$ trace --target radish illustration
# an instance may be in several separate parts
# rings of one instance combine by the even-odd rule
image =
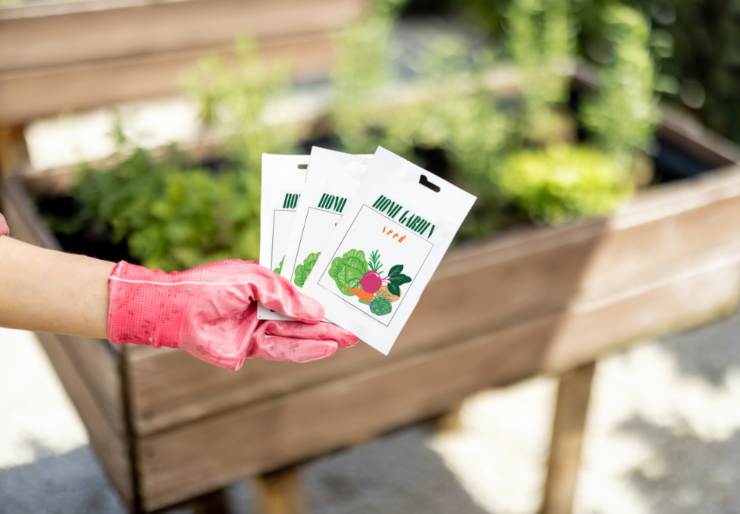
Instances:
[[[380,253],[376,250],[371,253],[368,262],[369,271],[367,271],[359,281],[359,283],[363,290],[369,293],[375,293],[383,286],[383,279],[380,274],[382,271],[382,265],[380,261]]]
[[[383,284],[383,280],[377,272],[373,271],[369,271],[358,281],[363,290],[369,293],[375,293],[381,288]]]

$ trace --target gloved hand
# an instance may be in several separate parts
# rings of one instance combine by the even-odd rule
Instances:
[[[241,260],[225,260],[184,271],[168,273],[135,265],[122,261],[115,266],[109,278],[108,338],[115,343],[138,343],[157,347],[164,346],[183,349],[203,361],[232,370],[240,369],[248,357],[295,362],[307,362],[330,356],[338,349],[354,345],[358,341],[355,336],[335,325],[321,321],[324,315],[323,308],[318,302],[298,292],[286,279],[255,263]],[[258,321],[257,316],[257,302],[297,321]]]

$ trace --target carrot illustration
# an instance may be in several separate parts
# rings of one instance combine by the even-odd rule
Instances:
[[[368,302],[372,301],[374,297],[373,293],[370,293],[361,288],[347,288],[347,292],[348,291],[356,296],[362,300]]]

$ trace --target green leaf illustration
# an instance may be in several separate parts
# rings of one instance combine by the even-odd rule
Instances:
[[[398,286],[402,285],[406,283],[411,282],[412,278],[408,276],[403,274],[393,275],[389,280],[389,283],[394,284]]]
[[[352,296],[352,293],[347,289],[359,287],[359,281],[369,269],[367,260],[364,251],[354,249],[346,252],[343,256],[334,258],[332,261],[328,274],[335,282],[340,292],[345,295]]]
[[[380,255],[378,250],[374,250],[370,255],[370,258],[368,262],[369,269],[381,275],[382,271],[382,265],[380,259]]]
[[[293,281],[297,286],[302,287],[311,272],[317,261],[320,255],[320,252],[312,252],[307,255],[302,264],[300,264],[295,268],[294,277]]]
[[[396,284],[392,282],[390,282],[387,287],[389,292],[394,295],[396,296],[400,296],[400,287]]]
[[[391,278],[402,273],[404,266],[402,264],[398,264],[391,267],[389,273],[389,277]]]
[[[377,297],[369,305],[371,312],[376,315],[380,316],[389,314],[392,310],[392,306],[390,301],[385,298]]]
[[[273,271],[278,274],[280,274],[281,273],[285,258],[285,256],[283,256],[279,264]]]

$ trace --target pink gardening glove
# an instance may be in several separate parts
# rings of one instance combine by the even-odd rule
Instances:
[[[9,229],[4,217],[0,212],[0,236],[7,235],[9,234]]]
[[[330,356],[338,349],[355,345],[357,337],[335,325],[320,321],[324,315],[323,308],[317,301],[298,292],[286,279],[255,263],[235,259],[217,262],[184,271],[168,273],[122,262],[116,265],[109,278],[109,303],[108,336],[113,343],[134,343],[183,349],[203,361],[232,370],[240,369],[248,357],[294,362],[307,362]],[[257,302],[269,308],[298,321],[258,321],[257,316]]]

